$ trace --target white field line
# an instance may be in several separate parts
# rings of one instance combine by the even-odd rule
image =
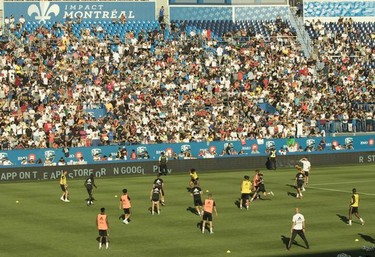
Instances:
[[[350,195],[351,191],[341,190],[334,189],[324,188],[316,187],[312,186],[308,186],[307,188],[306,186],[307,190],[311,188],[312,189],[322,190],[327,191],[340,192],[345,193],[349,193]],[[357,192],[361,195],[364,195],[375,196],[375,194],[369,193]]]
[[[371,181],[367,180],[365,181],[349,181],[341,182],[327,183],[323,183],[315,184],[315,183],[313,184],[317,186],[332,185],[348,184],[368,183],[372,183]]]

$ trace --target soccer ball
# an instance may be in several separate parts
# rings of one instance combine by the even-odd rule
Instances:
[[[89,205],[94,204],[90,201],[87,201],[87,205]]]

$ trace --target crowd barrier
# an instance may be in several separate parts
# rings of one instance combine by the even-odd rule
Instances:
[[[375,134],[371,135],[355,136],[341,136],[321,138],[295,138],[273,139],[261,139],[233,141],[194,142],[186,143],[162,144],[125,145],[99,146],[99,140],[93,141],[94,145],[90,147],[82,147],[66,149],[58,148],[18,150],[0,151],[0,169],[7,169],[11,167],[34,166],[57,166],[61,164],[68,166],[80,164],[84,165],[89,164],[89,165],[101,162],[115,162],[119,157],[120,151],[127,162],[144,161],[157,161],[163,151],[169,159],[215,159],[230,156],[234,157],[243,156],[268,156],[271,149],[276,149],[279,155],[328,153],[344,151],[349,152],[358,152],[374,150]],[[58,162],[63,159],[65,162]]]
[[[33,181],[58,180],[63,170],[67,170],[69,179],[78,179],[87,177],[90,173],[94,173],[96,177],[117,177],[133,175],[150,175],[158,173],[158,163],[154,161],[149,162],[140,161],[136,162],[118,162],[94,164],[82,166],[76,165],[61,167],[31,167],[11,168],[0,171],[0,182],[13,181]],[[195,168],[201,173],[212,171],[246,170],[251,171],[255,169],[265,170],[265,163],[267,158],[263,156],[243,156],[241,157],[227,157],[215,159],[201,159],[179,160],[173,160],[168,163],[168,171],[169,175],[186,173],[187,177],[189,168]],[[371,163],[375,164],[375,150],[368,152],[339,152],[328,154],[317,154],[309,156],[311,162],[314,167],[321,165],[367,164]],[[300,155],[277,156],[277,168],[283,168],[295,166],[301,157]],[[278,169],[271,171],[264,172],[277,172]]]

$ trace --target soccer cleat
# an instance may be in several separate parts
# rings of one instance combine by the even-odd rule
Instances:
[[[65,202],[69,202],[71,201],[67,199],[65,200],[63,201]]]
[[[152,215],[154,215],[154,211],[152,211]]]
[[[365,221],[363,219],[361,222],[362,227],[364,224],[365,226]]]
[[[307,191],[306,190],[303,186],[302,191],[303,192]]]
[[[125,218],[123,221],[124,224],[129,224],[129,223]]]
[[[273,197],[274,195],[273,191],[272,190],[270,193]]]
[[[215,232],[211,231],[210,230],[210,234],[213,234]]]
[[[246,210],[249,210],[249,206],[246,206]]]
[[[157,214],[160,215],[160,210],[158,210]]]
[[[203,235],[205,232],[203,229],[202,231]]]
[[[60,199],[61,201],[65,201],[65,200],[62,196]]]

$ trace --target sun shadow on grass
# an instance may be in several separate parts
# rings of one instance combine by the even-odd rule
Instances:
[[[359,236],[361,236],[361,238],[367,242],[374,244],[375,244],[375,239],[372,237],[368,235],[363,235],[365,234],[358,233]]]
[[[237,207],[238,208],[240,208],[240,201],[238,198],[234,203]]]
[[[286,237],[285,235],[281,235],[281,239],[283,243],[284,244],[286,249],[287,249],[288,243],[289,245],[290,237]],[[306,247],[300,244],[295,240],[292,242],[292,245],[298,246],[304,248]]]
[[[287,192],[287,195],[295,198],[297,197],[297,194],[293,192]]]
[[[196,209],[197,208],[194,208],[190,206],[186,209],[186,211],[190,211],[192,213],[196,215],[199,215]]]
[[[349,220],[348,219],[347,217],[339,214],[336,214],[340,219],[343,223],[347,224]]]

